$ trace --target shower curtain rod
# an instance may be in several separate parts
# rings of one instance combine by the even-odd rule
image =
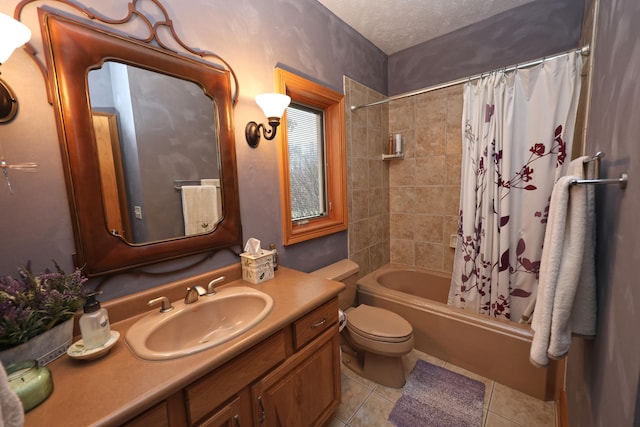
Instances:
[[[440,84],[417,90],[385,98],[385,99],[357,106],[350,106],[351,111],[354,111],[358,109],[383,104],[392,101],[429,92],[445,88],[466,82],[479,79],[488,74],[499,71],[506,72],[512,71],[521,68],[525,68],[537,65],[545,61],[559,58],[571,54],[579,53],[583,56],[588,56],[590,52],[590,45],[586,45],[580,48],[568,51],[551,56],[545,57],[527,62],[497,69],[489,72],[486,72]]]

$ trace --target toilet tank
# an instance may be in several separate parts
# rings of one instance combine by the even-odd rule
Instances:
[[[349,259],[344,259],[312,272],[310,274],[341,282],[345,284],[345,288],[339,295],[339,301],[340,309],[345,310],[350,307],[355,306],[356,300],[357,281],[359,269],[359,265]]]

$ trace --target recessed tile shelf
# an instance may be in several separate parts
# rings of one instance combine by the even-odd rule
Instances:
[[[382,160],[400,160],[404,159],[404,153],[400,153],[396,154],[382,154]]]

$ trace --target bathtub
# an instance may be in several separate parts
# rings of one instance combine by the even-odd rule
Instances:
[[[564,372],[564,362],[553,361],[548,368],[536,368],[528,361],[532,335],[530,327],[508,321],[493,319],[446,304],[451,276],[443,273],[407,266],[388,264],[358,280],[357,294],[358,302],[390,310],[404,317],[414,327],[415,348],[419,350],[542,400],[558,400],[561,391]]]

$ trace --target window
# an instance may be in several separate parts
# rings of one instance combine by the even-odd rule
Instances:
[[[286,111],[281,132],[279,132],[282,221],[284,246],[293,244],[347,229],[346,150],[344,96],[323,86],[281,69],[276,68],[277,91],[291,96],[291,104]]]

